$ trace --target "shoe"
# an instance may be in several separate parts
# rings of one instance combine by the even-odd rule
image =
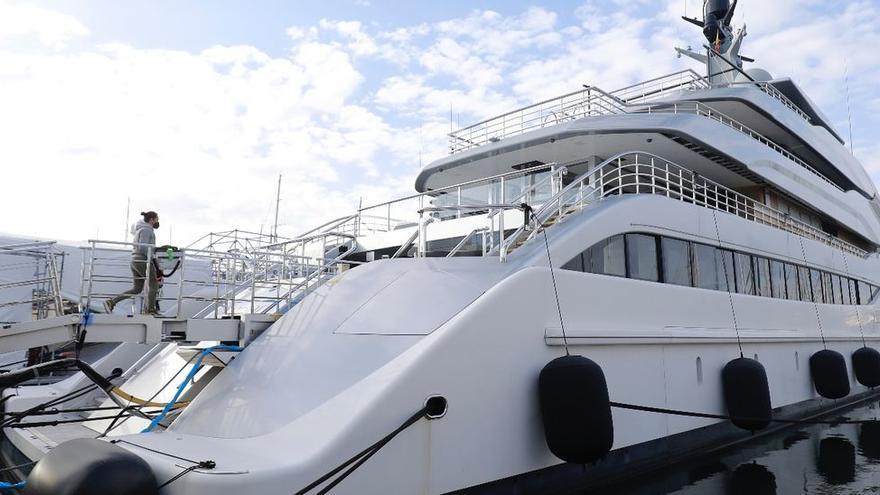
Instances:
[[[105,308],[105,313],[109,314],[113,312],[114,306],[114,304],[109,300],[105,300],[103,304],[104,310]]]

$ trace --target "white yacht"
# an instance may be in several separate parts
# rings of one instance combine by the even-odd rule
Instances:
[[[746,31],[731,26],[736,1],[706,0],[703,19],[685,19],[704,29],[706,51],[678,50],[706,66],[705,76],[689,69],[612,92],[591,86],[450,133],[450,155],[425,167],[416,179],[416,195],[366,208],[293,239],[259,249],[317,261],[275,271],[278,300],[263,307],[279,317],[255,339],[196,352],[203,367],[178,354],[178,342],[163,342],[131,365],[111,387],[104,382],[113,364],[95,363],[100,372],[75,377],[51,390],[7,388],[6,411],[25,411],[44,398],[67,396],[92,378],[102,386],[67,404],[114,406],[108,397],[122,387],[156,399],[149,410],[126,403],[118,418],[106,419],[106,411],[66,412],[64,418],[84,418],[74,429],[38,423],[4,422],[6,458],[37,463],[23,481],[25,493],[44,495],[113,493],[185,495],[221,494],[564,493],[593,488],[779,427],[778,420],[810,418],[873,396],[870,388],[880,385],[880,364],[877,296],[880,285],[880,201],[870,178],[823,113],[794,81],[745,66],[740,50]],[[257,291],[249,289],[251,313]]]

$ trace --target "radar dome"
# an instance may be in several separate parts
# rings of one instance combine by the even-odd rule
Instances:
[[[747,74],[755,81],[760,82],[768,82],[773,79],[772,75],[766,70],[759,68],[751,68],[744,71]],[[741,74],[737,74],[736,78],[737,82],[745,82],[749,79]]]

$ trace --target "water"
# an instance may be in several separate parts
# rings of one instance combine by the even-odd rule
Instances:
[[[869,420],[863,424],[812,425],[801,428],[793,427],[716,454],[706,456],[698,462],[672,467],[650,477],[603,491],[603,493],[627,495],[657,494],[700,495],[716,494],[727,495],[818,494],[827,495],[850,494],[880,494],[880,408],[875,401],[825,419]]]

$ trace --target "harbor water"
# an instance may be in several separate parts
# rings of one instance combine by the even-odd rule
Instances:
[[[860,424],[845,423],[793,426],[727,449],[701,457],[698,461],[674,466],[619,486],[604,488],[601,493],[628,495],[656,494],[695,495],[721,494],[726,495],[817,494],[827,495],[850,494],[880,494],[880,405],[876,399],[871,402],[861,404],[821,419],[831,421],[858,420]]]

